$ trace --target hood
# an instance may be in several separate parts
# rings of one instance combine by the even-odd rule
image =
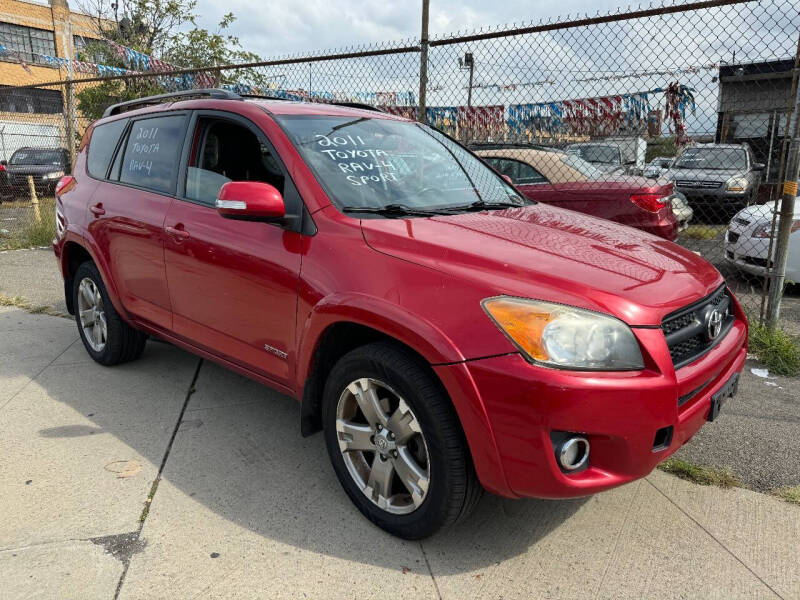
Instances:
[[[773,201],[760,205],[752,205],[745,208],[738,212],[734,218],[741,218],[753,222],[771,221],[777,203]],[[795,219],[800,218],[800,202],[795,201],[794,214]]]
[[[467,280],[469,284],[482,290],[486,297],[505,294],[569,304],[614,315],[632,325],[659,325],[663,316],[709,294],[724,281],[712,265],[697,255],[675,244],[635,229],[587,215],[539,203],[521,208],[414,219],[370,219],[361,221],[366,243],[377,251]]]
[[[727,169],[723,170],[703,169],[670,169],[661,176],[673,180],[704,181],[717,181],[724,182],[733,177],[745,177],[748,173],[740,169]]]

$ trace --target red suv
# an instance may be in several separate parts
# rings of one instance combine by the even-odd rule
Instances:
[[[747,326],[744,314],[717,270],[699,256],[658,237],[605,220],[531,201],[472,153],[432,128],[373,110],[283,101],[249,100],[219,90],[150,98],[114,106],[86,132],[72,173],[58,185],[56,254],[64,279],[67,302],[88,353],[101,364],[112,365],[141,356],[148,336],[159,337],[299,399],[302,434],[322,429],[333,466],[348,496],[368,518],[394,535],[422,538],[468,514],[484,489],[506,497],[567,498],[595,493],[643,477],[715,415],[733,392],[746,355]]]

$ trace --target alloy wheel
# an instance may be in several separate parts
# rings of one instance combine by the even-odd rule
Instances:
[[[102,352],[107,342],[107,323],[103,305],[102,296],[98,287],[91,278],[87,277],[81,280],[78,290],[78,307],[80,323],[85,338],[90,347],[96,352]]]
[[[350,383],[342,392],[338,400],[336,415],[336,430],[338,442],[347,470],[360,490],[378,507],[393,514],[408,514],[417,509],[425,500],[430,484],[430,464],[427,445],[417,417],[403,398],[387,384],[372,378],[360,378]]]

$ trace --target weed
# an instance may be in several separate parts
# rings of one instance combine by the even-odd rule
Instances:
[[[787,502],[796,504],[800,505],[800,485],[792,487],[785,487],[776,489],[771,492],[773,495],[782,499]]]
[[[742,484],[736,479],[734,475],[727,470],[714,467],[707,467],[694,464],[674,457],[670,457],[660,464],[658,468],[663,471],[673,474],[683,479],[702,485],[713,485],[724,488],[742,487]]]
[[[767,366],[770,371],[780,375],[792,376],[800,374],[800,347],[797,340],[782,330],[775,328],[771,329],[765,325],[760,325],[756,322],[751,321],[749,332],[749,350],[757,356],[760,362]]]

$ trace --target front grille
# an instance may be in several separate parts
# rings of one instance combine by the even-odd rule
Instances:
[[[694,361],[715,346],[730,330],[735,318],[732,313],[730,295],[727,288],[723,286],[707,297],[667,316],[663,319],[661,327],[666,339],[672,360],[675,368],[679,368]],[[723,316],[720,333],[713,340],[708,334],[708,324],[711,313],[724,305]]]
[[[741,234],[729,231],[728,230],[727,239],[728,237],[728,242],[732,243],[736,243],[738,240]]]
[[[739,259],[744,262],[758,267],[767,268],[768,264],[768,260],[763,258],[751,257],[747,256],[743,256]]]
[[[743,226],[748,226],[750,223],[750,221],[739,217],[737,217],[732,220],[736,223]]]
[[[723,182],[715,181],[700,181],[682,180],[678,180],[674,183],[679,187],[685,187],[699,189],[714,189],[718,188],[723,185]]]

